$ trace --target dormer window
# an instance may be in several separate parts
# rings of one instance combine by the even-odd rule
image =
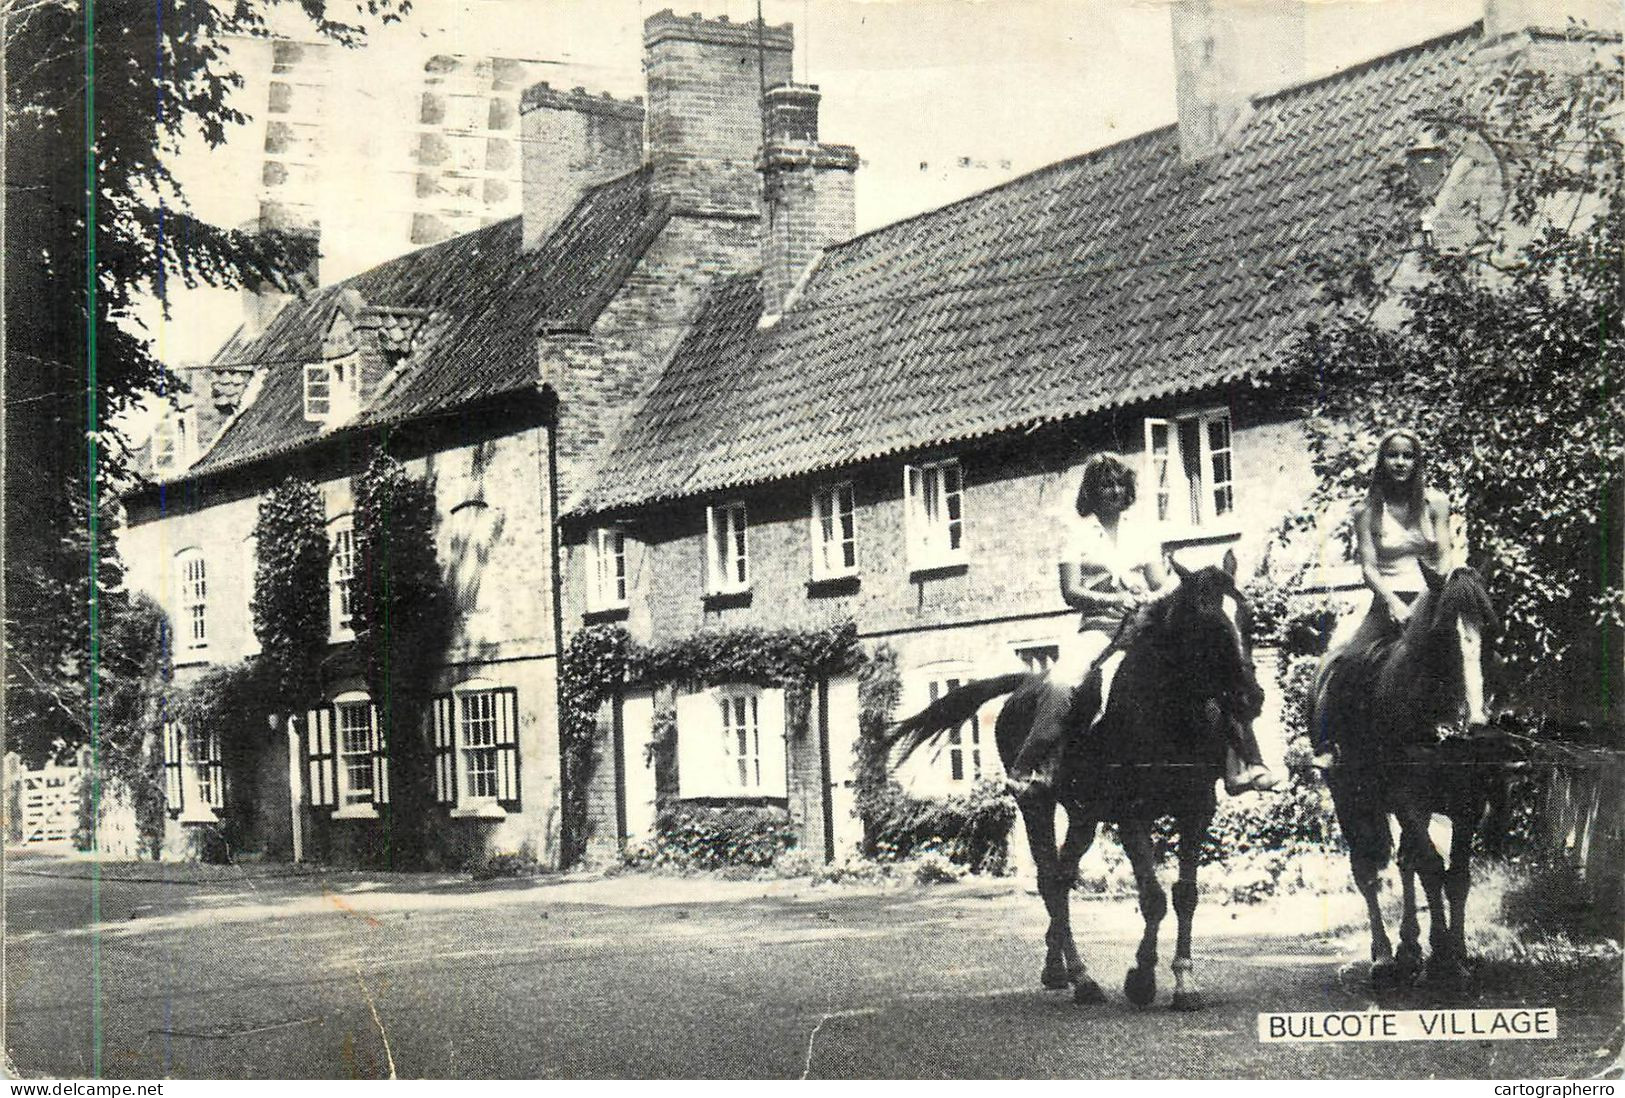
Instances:
[[[317,422],[325,422],[331,417],[334,385],[334,369],[329,363],[317,363],[304,366],[304,413],[307,420]]]
[[[154,429],[152,437],[152,460],[154,473],[160,475],[177,472],[186,467],[190,459],[186,419],[183,413],[171,411],[163,416]]]
[[[309,421],[332,425],[348,420],[359,407],[360,383],[360,363],[357,356],[347,356],[343,358],[305,365],[304,370],[304,394],[305,418]]]

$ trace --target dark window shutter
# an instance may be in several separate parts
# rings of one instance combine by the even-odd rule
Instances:
[[[171,815],[178,816],[184,807],[182,773],[182,729],[178,723],[165,721],[162,727],[163,741],[163,759],[167,808]]]
[[[449,693],[433,697],[430,710],[433,727],[435,794],[437,802],[444,804],[454,804],[456,800],[454,698]]]
[[[389,778],[389,761],[386,741],[380,721],[378,709],[375,704],[369,704],[373,773],[373,803],[378,804],[388,804],[390,799]]]
[[[307,711],[307,742],[310,804],[316,807],[331,807],[336,805],[336,755],[334,741],[334,711],[330,705]]]
[[[207,747],[207,766],[209,773],[209,806],[214,809],[223,809],[225,800],[224,771],[221,755],[219,736],[217,732],[210,732]]]
[[[518,739],[518,723],[517,690],[510,688],[495,691],[498,795],[498,801],[505,809],[518,810],[520,803],[520,763]]]

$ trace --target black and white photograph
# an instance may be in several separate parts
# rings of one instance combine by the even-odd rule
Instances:
[[[689,0],[167,0],[2,0],[4,648],[3,1066],[12,1095],[36,1081],[421,1080],[1471,1080],[1479,1094],[1611,1095],[1625,1067],[1625,14],[1617,0]]]

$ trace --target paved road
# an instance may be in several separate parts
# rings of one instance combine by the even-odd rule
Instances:
[[[1349,937],[1280,935],[1282,925],[1305,925],[1266,910],[1209,908],[1200,927],[1200,974],[1210,1007],[1197,1015],[1130,1008],[1118,991],[1136,931],[1130,902],[1082,904],[1080,941],[1112,1001],[1086,1009],[1036,986],[1042,927],[1038,901],[1008,882],[890,890],[629,877],[597,882],[472,884],[448,878],[350,875],[222,878],[194,883],[103,879],[93,924],[90,880],[39,873],[89,873],[84,865],[22,866],[7,872],[6,1051],[23,1075],[151,1077],[719,1077],[1315,1077],[1396,1076],[1546,1077],[1598,1071],[1620,1018],[1618,1003],[1560,1002],[1560,1039],[1546,1042],[1260,1045],[1254,1035],[1258,1010],[1358,1010],[1368,1005]],[[1463,995],[1459,1005],[1494,1006],[1561,993],[1548,990],[1525,996]]]

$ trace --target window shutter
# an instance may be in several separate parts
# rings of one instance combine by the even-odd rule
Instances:
[[[334,711],[330,705],[307,711],[307,743],[310,795],[312,807],[331,807],[336,805],[336,757],[333,734]]]
[[[683,798],[725,796],[731,793],[722,770],[721,742],[716,698],[709,692],[678,694],[676,702],[677,728],[677,752],[679,796]]]
[[[906,465],[904,469],[905,541],[906,555],[911,565],[916,566],[922,561],[924,547],[922,541],[924,528],[922,503],[923,483],[923,470],[918,466]]]
[[[708,506],[706,511],[707,519],[707,550],[705,556],[706,571],[705,576],[705,591],[710,592],[721,589],[724,572],[724,560],[719,551],[718,537],[717,510],[716,506]]]
[[[1171,448],[1174,444],[1172,426],[1168,419],[1147,417],[1144,422],[1144,467],[1142,473],[1142,492],[1148,505],[1149,514],[1154,521],[1165,521],[1170,515],[1172,505],[1170,479],[1172,459]]]
[[[454,804],[456,800],[454,714],[454,697],[448,693],[432,698],[431,711],[435,765],[434,769],[436,802],[443,804]]]
[[[382,732],[377,705],[369,702],[370,741],[371,740],[373,772],[373,803],[378,804],[388,804],[390,800],[388,747]]]
[[[786,692],[782,689],[765,689],[760,692],[758,700],[758,716],[760,740],[761,782],[760,795],[768,797],[787,797],[786,745]]]
[[[495,702],[497,755],[498,802],[506,809],[517,810],[520,806],[520,760],[519,756],[517,692],[514,688],[495,691]]]
[[[221,757],[219,732],[211,731],[208,735],[206,763],[209,773],[209,806],[214,809],[220,809],[224,807],[225,794],[223,765]]]
[[[177,722],[166,722],[162,725],[166,800],[169,811],[177,816],[184,807],[182,775],[183,747],[181,727]]]

